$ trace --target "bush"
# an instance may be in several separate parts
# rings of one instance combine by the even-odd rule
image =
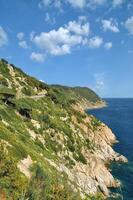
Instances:
[[[43,200],[47,199],[47,188],[50,187],[50,180],[47,174],[41,166],[42,165],[36,164],[32,170],[33,171],[33,175],[28,188],[26,193],[26,197],[30,199],[31,200]]]
[[[5,195],[7,199],[11,199],[18,200],[19,198],[20,193],[26,188],[27,184],[27,179],[23,176],[20,173],[17,167],[17,165],[16,161],[12,158],[10,156],[7,152],[6,150],[6,146],[5,145],[1,143],[0,146],[0,189]]]
[[[87,161],[83,154],[82,154],[80,150],[78,150],[78,154],[75,154],[74,152],[73,156],[75,160],[84,164],[87,164]]]
[[[67,143],[67,144],[70,151],[73,152],[75,151],[74,143],[72,143],[69,139]]]
[[[22,88],[22,93],[23,93],[28,96],[34,95],[34,92],[31,88],[25,87]]]
[[[93,117],[91,121],[91,125],[92,125],[94,130],[97,130],[98,126],[102,125],[101,124],[100,120],[96,119],[98,118]]]

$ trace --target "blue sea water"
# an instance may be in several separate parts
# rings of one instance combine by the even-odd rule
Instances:
[[[121,154],[125,155],[128,159],[129,160],[128,164],[112,164],[112,173],[116,178],[120,180],[122,184],[121,188],[118,189],[113,191],[114,192],[118,193],[122,196],[117,199],[122,200],[133,200],[133,99],[105,99],[105,102],[106,100],[108,106],[101,109],[97,109],[89,110],[86,112],[95,116],[109,126],[115,134],[117,138],[120,142],[114,146],[114,149]],[[114,198],[109,198],[112,199],[116,199]]]

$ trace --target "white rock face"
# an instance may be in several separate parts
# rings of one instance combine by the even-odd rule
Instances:
[[[33,162],[30,156],[28,156],[28,157],[22,160],[18,163],[18,167],[23,174],[25,174],[26,177],[29,178],[31,177],[31,171],[29,169]]]
[[[88,194],[94,194],[96,193],[98,188],[102,191],[105,196],[109,196],[109,192],[108,187],[116,187],[118,186],[117,182],[113,177],[107,168],[105,164],[105,162],[111,160],[115,158],[117,154],[114,151],[110,145],[115,141],[115,137],[114,135],[109,128],[102,124],[102,125],[99,130],[96,131],[95,143],[99,146],[99,150],[92,154],[88,152],[84,153],[85,157],[86,157],[88,162],[86,166],[80,163],[76,163],[76,165],[73,170],[73,173],[75,177],[76,181],[76,182],[80,188]]]

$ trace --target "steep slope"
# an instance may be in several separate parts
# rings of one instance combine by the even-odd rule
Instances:
[[[119,181],[115,180],[107,168],[107,163],[114,160],[126,161],[125,158],[114,152],[111,146],[116,140],[114,135],[108,127],[92,116],[87,115],[84,111],[85,105],[91,105],[98,102],[102,102],[100,98],[94,100],[93,96],[87,97],[87,92],[82,92],[82,89],[77,88],[71,89],[68,93],[66,88],[55,86],[49,86],[27,75],[13,65],[8,64],[5,60],[1,60],[0,63],[0,199],[15,200],[19,199],[22,200],[63,200],[102,199],[109,196],[109,192],[108,187],[118,187]]]

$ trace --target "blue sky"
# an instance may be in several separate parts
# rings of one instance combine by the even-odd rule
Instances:
[[[71,86],[86,86],[91,88],[97,92],[101,97],[133,97],[133,0],[33,0],[16,0],[12,1],[8,0],[0,0],[0,57],[7,59],[11,63],[15,64],[29,74],[38,78],[38,79],[51,84],[61,84]]]

